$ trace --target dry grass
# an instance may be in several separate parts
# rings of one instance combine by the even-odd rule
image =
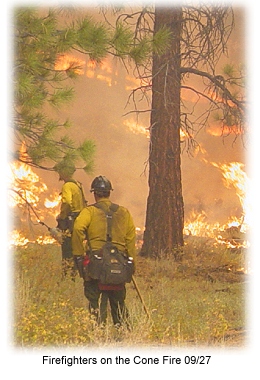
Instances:
[[[133,284],[127,284],[127,305],[131,316],[132,332],[125,329],[116,332],[110,319],[106,327],[102,329],[95,326],[88,313],[86,300],[83,294],[82,280],[77,276],[75,283],[68,278],[61,279],[60,247],[50,245],[48,246],[31,245],[26,248],[16,249],[14,253],[14,290],[13,310],[14,318],[13,339],[16,346],[119,346],[225,346],[230,345],[239,346],[243,345],[246,320],[245,293],[245,277],[239,269],[245,262],[244,252],[239,251],[233,252],[198,239],[187,244],[184,249],[182,260],[177,262],[171,257],[162,257],[158,259],[146,259],[139,257],[135,278],[151,317],[148,319]]]

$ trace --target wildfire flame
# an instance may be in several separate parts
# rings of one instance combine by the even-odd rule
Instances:
[[[232,247],[236,246],[235,240],[241,240],[241,244],[247,245],[248,243],[242,239],[229,239],[229,234],[233,236],[240,236],[248,230],[250,225],[250,206],[248,193],[249,189],[249,180],[244,170],[244,164],[237,162],[232,162],[223,164],[213,162],[209,163],[220,170],[223,176],[224,185],[227,187],[233,187],[240,201],[243,212],[240,219],[232,217],[222,226],[217,222],[211,224],[207,222],[207,216],[205,212],[198,213],[192,212],[185,222],[184,234],[196,236],[205,236],[214,238],[218,243],[222,243]],[[58,208],[60,201],[60,197],[57,191],[46,196],[44,202],[44,206],[40,206],[40,199],[45,193],[49,191],[46,185],[42,182],[37,174],[26,164],[17,161],[10,164],[10,186],[12,190],[9,194],[9,203],[11,207],[16,207],[20,208],[27,203],[40,209],[40,218],[45,217],[48,213],[54,216],[58,212]],[[70,55],[65,54],[58,57],[55,67],[56,70],[67,70],[72,67],[79,75],[85,75],[89,78],[95,78],[99,80],[104,81],[110,86],[117,83],[118,71],[112,65],[111,60],[107,59],[101,63],[97,64],[90,60],[86,62]],[[124,125],[133,133],[144,134],[148,139],[150,136],[149,128],[130,119],[124,121]],[[28,238],[23,236],[20,231],[14,230],[9,243],[13,245],[19,244],[25,245],[29,242]],[[140,80],[132,77],[126,74],[124,79],[125,81],[125,89],[128,90],[140,86]],[[207,132],[214,135],[219,135],[220,128],[215,128],[213,125]],[[188,137],[186,132],[181,129],[180,134],[182,140]],[[40,236],[38,242],[44,243],[45,239]],[[141,237],[141,228],[138,233]],[[22,151],[21,154],[27,154]],[[204,162],[208,161],[204,158]]]
[[[73,69],[74,70],[76,74],[81,75],[85,74],[84,73],[83,67],[85,66],[85,61],[79,59],[72,55],[64,54],[65,55],[60,55],[57,59],[55,65],[55,70],[60,71],[65,71],[71,69]]]
[[[92,60],[85,61],[78,58],[73,55],[69,54],[61,54],[57,59],[55,65],[55,70],[60,71],[65,71],[71,68],[79,75],[84,75],[88,78],[92,79],[93,78],[104,82],[110,87],[114,85],[118,84],[119,72],[115,65],[113,66],[111,59],[107,58],[98,63],[97,63]],[[131,76],[126,73],[124,78],[125,84],[125,90],[128,91],[140,86],[142,83],[142,79],[137,79]],[[120,83],[124,83],[121,79]],[[120,73],[120,77],[123,75]]]
[[[49,209],[52,209],[59,206],[61,200],[61,196],[60,193],[56,192],[55,191],[53,195],[50,195],[50,197],[45,199],[44,204],[45,207]]]
[[[123,123],[132,133],[137,134],[144,134],[148,139],[150,136],[149,128],[146,127],[141,124],[136,123],[133,119],[128,119],[130,120],[125,120]]]
[[[24,236],[23,235],[20,231],[16,230],[12,230],[9,242],[9,246],[27,246],[29,242],[30,243],[36,243],[41,245],[52,244],[57,244],[57,241],[51,237],[49,236],[42,236],[42,235],[38,237],[34,240],[31,240]]]
[[[136,134],[140,134],[145,135],[149,140],[150,136],[150,128],[145,126],[142,124],[138,123],[133,119],[128,119],[123,122],[123,123],[132,133]],[[190,137],[187,132],[181,129],[180,130],[180,137],[181,141],[184,141],[185,139]]]
[[[28,244],[29,241],[30,240],[25,237],[21,235],[21,233],[17,230],[13,230],[10,237],[9,244],[10,246],[14,245],[15,246],[24,246]]]
[[[209,224],[206,222],[207,216],[204,212],[198,214],[193,211],[190,216],[189,220],[185,221],[184,234],[188,235],[210,237],[215,239],[217,243],[225,244],[230,248],[245,247],[245,248],[249,246],[245,233],[249,230],[250,224],[250,206],[248,193],[249,189],[249,179],[243,169],[244,165],[238,162],[232,162],[228,164],[218,164],[213,162],[210,164],[220,169],[224,178],[224,183],[227,188],[233,186],[236,190],[236,194],[239,198],[243,210],[241,218],[231,217],[225,224],[221,225],[218,223]]]
[[[240,246],[247,247],[248,243],[245,238],[244,234],[249,228],[249,219],[250,205],[247,195],[249,187],[249,180],[244,170],[244,164],[237,162],[233,162],[226,164],[219,164],[212,162],[211,164],[222,172],[224,183],[226,187],[234,187],[239,198],[243,211],[241,218],[232,217],[224,224],[207,222],[207,216],[205,212],[197,213],[193,211],[185,222],[184,231],[185,235],[210,237],[216,240],[217,243],[225,244],[231,248]],[[16,161],[10,164],[10,185],[13,190],[10,194],[9,203],[11,207],[22,207],[26,203],[39,208],[40,204],[40,195],[49,191],[46,185],[42,182],[37,174],[27,165],[18,161]],[[57,190],[45,197],[44,206],[40,208],[40,217],[44,218],[49,213],[54,216],[58,213],[58,209],[60,202],[60,195]],[[10,239],[10,245],[19,245],[24,246],[30,242],[36,242],[39,244],[52,244],[56,241],[49,236],[44,237],[40,236],[35,240],[29,240],[21,231],[13,230]],[[141,229],[137,227],[137,234],[140,235],[138,239],[138,245],[141,245]],[[147,130],[141,126],[144,132]],[[131,126],[131,124],[126,123],[126,125]]]
[[[242,134],[242,130],[238,127],[236,125],[232,126],[222,125],[210,125],[206,130],[210,135],[218,137],[225,136],[227,136],[231,134],[236,135]]]
[[[9,186],[8,203],[11,208],[18,208],[15,210],[22,210],[20,217],[21,221],[24,222],[24,210],[29,208],[29,212],[36,209],[37,211],[30,213],[30,219],[39,223],[47,217],[55,217],[58,213],[58,208],[60,201],[60,194],[55,190],[53,194],[49,194],[46,198],[46,192],[49,192],[47,185],[41,181],[40,177],[34,172],[30,166],[22,162],[15,161],[9,164],[9,173],[8,178]],[[49,236],[40,236],[35,239],[31,240],[27,237],[25,232],[15,229],[10,232],[9,246],[25,246],[30,242],[35,242],[39,244],[52,244],[56,242],[54,239]],[[45,194],[45,198],[43,201],[44,196]]]
[[[9,182],[11,187],[13,191],[9,193],[9,205],[13,207],[17,205],[23,205],[27,202],[34,207],[36,207],[39,201],[39,195],[47,190],[47,186],[41,182],[39,176],[35,173],[32,170],[29,166],[24,163],[19,163],[17,161],[10,163],[9,170]]]
[[[120,73],[114,60],[109,57],[105,58],[100,62],[98,63],[90,59],[86,60],[81,59],[72,54],[61,54],[57,59],[55,65],[55,70],[62,71],[66,71],[70,69],[74,70],[76,74],[84,76],[91,79],[95,78],[96,79],[105,82],[109,87],[121,83],[125,83],[125,91],[131,91],[137,88],[144,87],[148,89],[151,88],[151,82],[149,79],[140,77],[137,78],[128,74],[126,71],[125,76],[121,70]],[[229,126],[227,125],[223,125],[219,122],[212,122],[210,126],[206,128],[206,132],[213,136],[224,136],[232,134],[238,135],[244,132],[236,125]],[[187,100],[192,103],[197,103],[197,99],[196,95],[192,95],[190,91],[182,88],[181,91],[181,98]],[[144,126],[145,132],[141,125],[139,129],[131,127],[132,133],[140,133],[149,137],[149,133]],[[180,137],[182,141],[190,137],[188,133],[181,129],[180,132]],[[216,100],[217,96],[215,92],[208,94],[211,98]],[[130,119],[127,123],[133,124]],[[230,106],[234,106],[231,102]],[[218,100],[222,101],[220,97]],[[120,76],[120,81],[118,80]]]
[[[251,211],[250,198],[249,194],[250,190],[250,182],[248,177],[246,173],[243,169],[245,164],[238,162],[232,162],[228,164],[222,164],[212,163],[212,165],[220,169],[222,172],[224,179],[224,183],[226,187],[233,186],[236,190],[236,194],[240,201],[243,211],[242,217],[239,222],[241,227],[241,231],[245,232],[249,229],[251,216],[250,218]]]

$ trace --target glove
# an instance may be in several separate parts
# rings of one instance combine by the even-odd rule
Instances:
[[[64,243],[63,242],[63,235],[61,230],[57,228],[49,228],[50,235],[60,244]]]
[[[73,256],[76,267],[78,270],[79,274],[81,278],[84,278],[83,264],[84,256],[80,255],[75,255]]]

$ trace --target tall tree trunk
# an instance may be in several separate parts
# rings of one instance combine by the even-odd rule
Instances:
[[[174,253],[176,248],[183,245],[183,235],[184,209],[182,192],[180,148],[180,40],[182,12],[180,7],[176,8],[157,8],[155,11],[155,19],[154,32],[157,33],[158,29],[165,25],[171,28],[172,34],[171,44],[164,55],[153,57],[152,107],[149,164],[149,193],[147,204],[146,221],[143,246],[141,251],[141,255],[146,256],[157,256],[162,253]]]

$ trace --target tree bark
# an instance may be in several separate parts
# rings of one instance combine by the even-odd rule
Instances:
[[[165,54],[158,56],[154,54],[152,74],[153,75],[152,90],[152,104],[150,137],[149,172],[149,193],[147,201],[146,223],[145,225],[144,240],[141,252],[142,256],[158,256],[163,253],[175,253],[176,247],[183,246],[183,236],[184,208],[182,192],[180,148],[180,70],[180,41],[182,12],[180,7],[176,8],[155,8],[155,15],[154,34],[160,28],[165,25],[171,29],[172,33],[171,43]]]

